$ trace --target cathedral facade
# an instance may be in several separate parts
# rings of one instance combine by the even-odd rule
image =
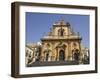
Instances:
[[[50,32],[42,38],[41,39],[42,44],[41,51],[40,61],[60,61],[75,60],[79,60],[80,58],[81,52],[80,54],[81,50],[81,42],[82,38],[80,37],[79,33],[72,32],[74,31],[72,29],[70,23],[63,21],[65,20],[61,20],[58,22],[54,23],[51,29],[50,28]]]

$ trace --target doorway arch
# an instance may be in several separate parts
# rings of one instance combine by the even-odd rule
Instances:
[[[72,56],[73,60],[78,61],[79,59],[80,54],[78,49],[74,49],[73,51],[72,49]]]
[[[64,50],[60,50],[59,53],[59,61],[64,61],[65,59],[65,51]]]
[[[49,57],[49,53],[47,53],[46,56],[46,61],[48,61]]]

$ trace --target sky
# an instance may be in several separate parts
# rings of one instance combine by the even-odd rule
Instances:
[[[44,13],[40,13],[26,12],[25,17],[26,15],[26,43],[34,43],[39,42],[41,38],[46,34],[44,33],[48,33],[50,30],[51,27],[52,29],[52,25],[56,22],[62,19],[63,18],[65,22],[69,22],[71,26],[72,27],[74,32],[79,32],[81,37],[82,37],[82,42],[81,42],[83,46],[89,48],[89,40],[90,42],[89,37],[89,15],[82,15],[66,14],[58,14]]]

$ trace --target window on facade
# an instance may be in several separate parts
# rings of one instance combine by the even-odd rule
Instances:
[[[59,37],[60,36],[64,36],[64,29],[59,29],[58,32]]]

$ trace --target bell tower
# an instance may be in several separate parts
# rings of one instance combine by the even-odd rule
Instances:
[[[63,19],[59,21],[54,23],[53,26],[53,35],[61,37],[67,36],[71,34],[72,32],[71,33],[70,23],[69,22],[65,22]]]

